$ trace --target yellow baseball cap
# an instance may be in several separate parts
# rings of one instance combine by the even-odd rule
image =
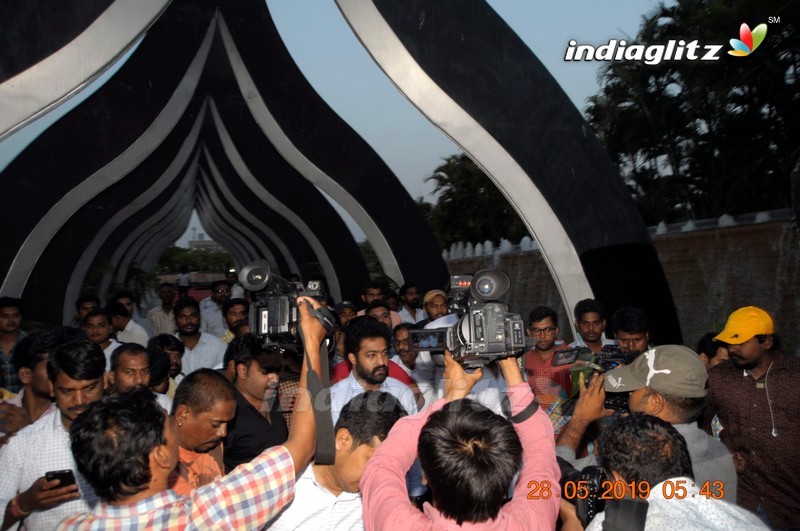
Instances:
[[[768,334],[774,334],[774,324],[770,315],[764,310],[760,308],[752,306],[746,306],[735,311],[730,315],[723,331],[714,338],[715,341],[720,341],[729,344],[742,344],[757,335]]]

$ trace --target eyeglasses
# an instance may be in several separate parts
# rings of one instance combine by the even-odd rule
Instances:
[[[232,291],[229,289],[217,289],[213,291],[218,294],[226,293],[230,293]]]
[[[535,334],[538,335],[538,334],[547,333],[552,333],[556,331],[557,327],[553,326],[548,326],[550,327],[540,328],[530,327],[529,330]]]

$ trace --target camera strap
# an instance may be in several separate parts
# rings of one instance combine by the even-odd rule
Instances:
[[[533,416],[539,408],[539,404],[535,397],[533,399],[530,404],[521,411],[515,415],[511,415],[511,407],[507,394],[502,398],[501,404],[502,410],[505,416],[514,423],[517,424],[524,422]]]
[[[311,370],[312,364],[307,350],[305,346],[306,340],[301,327],[297,328],[303,342],[303,351],[308,369],[307,376],[307,385],[313,409],[316,429],[316,453],[314,459],[315,463],[325,465],[335,464],[335,436],[330,407],[330,375],[327,355],[321,351],[320,356],[320,372],[322,379],[315,371]],[[309,311],[324,327],[329,336],[333,330],[334,319],[330,312],[327,308],[314,309],[309,306]],[[325,404],[329,407],[318,407]],[[327,392],[327,396],[322,394]],[[324,399],[320,400],[321,395]]]
[[[607,501],[604,512],[604,520],[602,526],[602,530],[617,531],[642,531],[645,529],[646,515],[650,504],[645,500],[639,499],[615,499]]]
[[[316,452],[314,460],[316,464],[329,465],[334,464],[335,457],[334,430],[330,408],[319,408],[318,405],[322,403],[329,403],[329,391],[330,385],[328,359],[327,355],[320,355],[320,371],[323,376],[321,380],[315,371],[308,371],[307,376],[307,384],[314,413],[316,432]],[[324,393],[328,393],[327,400],[317,399]],[[310,357],[304,348],[306,360],[310,367]]]

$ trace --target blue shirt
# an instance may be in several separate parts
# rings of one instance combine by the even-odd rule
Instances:
[[[330,388],[331,398],[331,412],[334,426],[342,409],[353,397],[365,392],[365,389],[359,384],[354,375],[352,370],[350,375],[345,379],[338,382]],[[406,411],[409,415],[417,413],[416,403],[412,391],[407,385],[396,379],[388,376],[381,385],[379,390],[388,393],[397,398]]]

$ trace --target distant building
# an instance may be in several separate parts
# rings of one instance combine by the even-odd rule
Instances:
[[[209,239],[205,239],[205,233],[198,233],[199,238],[195,240],[190,240],[188,243],[189,249],[199,249],[209,251],[224,251],[224,249],[221,245],[214,241]]]

